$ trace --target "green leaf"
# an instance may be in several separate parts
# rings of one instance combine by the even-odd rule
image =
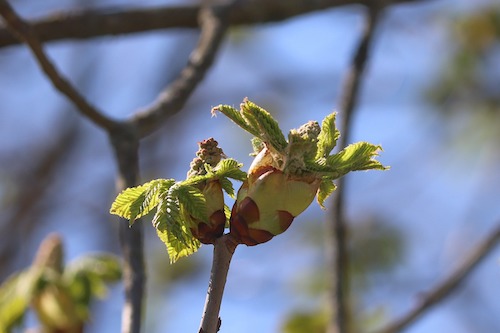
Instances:
[[[326,158],[326,165],[337,171],[341,176],[351,171],[355,171],[373,169],[385,170],[389,168],[384,166],[373,158],[378,156],[378,152],[382,149],[381,146],[372,144],[367,142],[357,142],[359,143],[351,144],[338,153],[330,156]]]
[[[232,198],[235,199],[235,195],[233,185],[231,181],[227,178],[220,178],[219,181],[223,190]]]
[[[205,165],[207,173],[203,175],[192,176],[178,184],[183,185],[196,185],[201,183],[205,181],[209,181],[221,179],[226,177],[242,181],[246,180],[247,176],[245,172],[241,170],[242,164],[233,159],[229,158],[230,159],[222,159],[214,168],[207,164]]]
[[[30,272],[25,272],[14,275],[7,279],[0,287],[0,332],[11,332],[14,328],[22,323],[24,315],[27,310],[32,294],[34,280],[29,276]]]
[[[224,213],[226,217],[226,223],[225,227],[228,228],[230,227],[229,223],[231,216],[231,210],[225,203],[224,208]]]
[[[171,264],[175,263],[180,258],[189,256],[197,251],[201,245],[201,243],[193,237],[187,243],[180,239],[174,236],[174,234],[165,229],[163,230],[157,229],[157,234],[160,239],[165,243],[170,260]]]
[[[270,113],[245,98],[241,106],[241,111],[243,116],[252,127],[253,128],[258,128],[258,135],[251,133],[258,137],[264,142],[268,143],[278,151],[283,153],[288,143],[279,126],[277,121],[272,117]]]
[[[103,298],[107,292],[107,288],[106,283],[115,282],[120,280],[122,274],[121,263],[119,258],[113,255],[105,254],[98,254],[94,255],[89,255],[76,259],[69,264],[64,271],[63,278],[73,301],[74,301],[79,318],[87,318],[89,314],[89,309],[90,303],[93,297]]]
[[[216,111],[220,111],[228,117],[239,126],[243,129],[271,146],[276,150],[283,153],[287,145],[287,142],[276,120],[267,111],[246,99],[245,99],[240,106],[240,110],[239,112],[233,107],[226,105],[220,105],[212,109],[212,114],[215,114]]]
[[[198,189],[192,186],[188,185],[182,185],[182,183],[178,183],[178,184],[172,187],[171,196],[176,197],[180,205],[191,215],[195,218],[204,221],[208,220],[206,200],[202,192]]]
[[[242,115],[238,110],[228,105],[220,105],[213,108],[211,112],[213,116],[216,114],[216,110],[222,113],[232,120],[236,124],[246,131],[255,136],[259,136],[259,131],[257,127],[252,127]]]
[[[64,272],[64,276],[70,276],[76,274],[82,273],[86,275],[92,275],[106,282],[113,282],[118,281],[121,277],[122,271],[120,258],[110,254],[95,254],[93,255],[87,255],[77,259],[68,264]]]
[[[254,156],[258,155],[259,152],[265,148],[265,144],[264,143],[261,139],[257,137],[253,137],[251,140],[252,145],[253,149],[253,153],[250,154],[250,156]]]
[[[326,179],[323,179],[320,185],[317,196],[317,200],[319,204],[322,209],[325,209],[324,203],[327,198],[335,191],[336,187],[336,185],[334,184],[332,179],[324,178]]]
[[[332,113],[323,119],[321,131],[318,137],[318,148],[316,156],[316,159],[321,158],[326,158],[331,152],[336,145],[338,139],[340,135],[340,133],[336,127],[335,123],[336,113]]]
[[[161,193],[167,190],[176,182],[172,179],[157,179],[136,187],[128,188],[121,192],[117,197],[111,206],[110,213],[130,220],[131,224],[137,219],[149,213],[153,209],[155,208],[158,203],[158,198]]]
[[[233,159],[229,158],[230,159],[225,159],[221,160],[213,170],[216,176],[221,177],[226,177],[242,181],[246,180],[247,176],[246,172],[241,170],[242,164]]]
[[[186,224],[182,219],[180,204],[176,197],[172,196],[171,189],[157,207],[157,211],[153,219],[153,224],[157,231],[159,238],[165,243],[170,259],[171,263],[173,263],[183,256],[187,256],[197,251],[200,246],[200,242],[194,238]]]

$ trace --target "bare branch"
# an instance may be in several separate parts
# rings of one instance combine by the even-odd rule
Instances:
[[[197,18],[200,7],[196,6],[179,6],[175,7],[162,7],[142,9],[136,8],[130,8],[125,10],[107,9],[60,12],[41,18],[29,22],[37,33],[40,41],[44,42],[68,39],[85,39],[103,36],[136,33],[169,28],[195,28],[199,26]],[[316,11],[348,5],[358,4],[363,5],[370,5],[373,0],[324,0],[320,1],[300,0],[277,1],[259,0],[241,1],[231,12],[229,25],[242,25],[275,22]],[[20,42],[4,28],[0,28],[0,47],[18,44]],[[393,0],[392,3],[421,2],[425,0]]]
[[[216,333],[219,329],[221,322],[219,315],[223,294],[231,259],[237,246],[237,242],[235,242],[231,235],[227,234],[217,239],[214,245],[214,253],[211,273],[203,315],[201,320],[199,333]]]
[[[138,220],[129,228],[129,222],[125,219],[120,219],[119,224],[120,240],[120,244],[124,260],[123,265],[123,278],[125,297],[122,313],[122,333],[139,333],[141,328],[142,312],[143,314],[144,287],[146,278],[144,258],[143,235],[143,224]],[[128,187],[136,186],[139,178],[139,139],[134,128],[126,124],[124,124],[109,132],[111,143],[113,146],[118,167],[117,192],[120,192]]]
[[[98,126],[109,130],[114,127],[115,122],[105,116],[87,101],[72,85],[68,80],[61,75],[46,55],[41,44],[36,35],[34,29],[19,16],[13,9],[8,2],[4,0],[0,0],[0,14],[4,19],[11,31],[21,40],[28,45],[31,51],[34,55],[39,65],[50,80],[56,89],[64,95],[76,106],[80,113],[86,117]]]
[[[344,210],[345,184],[345,176],[338,180],[338,189],[334,194],[332,205],[327,223],[328,233],[330,238],[327,242],[327,253],[331,274],[330,280],[332,284],[329,299],[332,312],[328,325],[327,333],[342,333],[349,332],[349,303],[349,279],[348,275],[349,263],[347,248],[347,229]],[[344,147],[348,144],[352,118],[358,99],[361,84],[369,53],[380,11],[382,10],[381,6],[375,5],[370,7],[366,20],[366,24],[344,84],[340,107],[342,114],[342,135],[339,141],[339,146]]]
[[[227,20],[231,4],[223,4],[207,6],[200,11],[200,20],[202,28],[201,34],[197,45],[191,54],[187,65],[182,71],[177,79],[162,92],[152,106],[140,111],[133,116],[129,123],[135,126],[140,137],[145,137],[161,126],[164,120],[180,111],[193,91],[202,80],[213,62],[227,28]]]
[[[498,225],[486,238],[473,249],[458,269],[454,272],[446,279],[421,296],[418,305],[400,318],[391,323],[384,328],[376,332],[378,333],[393,333],[400,332],[406,329],[420,317],[452,293],[493,249],[500,240],[500,225]]]

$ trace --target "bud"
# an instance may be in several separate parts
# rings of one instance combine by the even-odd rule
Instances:
[[[222,236],[225,227],[226,219],[224,212],[224,200],[222,188],[219,180],[213,180],[203,181],[193,186],[201,191],[206,200],[207,212],[208,220],[201,220],[189,215],[186,219],[190,225],[190,229],[193,236],[205,244],[210,244],[214,242],[216,238]],[[218,147],[218,143],[213,137],[198,143],[200,147],[195,157],[191,163],[191,167],[187,174],[188,179],[192,177],[205,175],[207,172],[205,165],[209,165],[211,167],[215,167],[221,160],[225,156],[221,148]]]
[[[287,230],[296,216],[303,212],[311,203],[314,199],[322,180],[311,175],[299,176],[285,173],[276,167],[278,164],[270,149],[264,148],[256,157],[249,170],[248,179],[244,182],[237,195],[237,200],[233,207],[230,222],[231,234],[242,243],[250,246],[266,242],[275,236]]]
[[[226,219],[224,211],[224,199],[221,184],[217,179],[212,181],[204,182],[197,185],[197,186],[202,192],[206,199],[208,220],[207,221],[203,221],[190,216],[189,221],[191,225],[190,229],[193,236],[205,244],[212,244],[216,238],[222,236],[225,227]]]
[[[321,127],[317,121],[310,121],[298,128],[290,130],[286,139],[277,122],[270,113],[245,98],[238,111],[229,105],[220,105],[212,109],[213,115],[218,111],[224,114],[240,127],[254,136],[252,142],[255,158],[249,170],[247,178],[238,192],[236,202],[233,207],[230,220],[230,232],[241,244],[252,245],[267,242],[273,237],[287,230],[296,216],[303,212],[312,202],[317,194],[318,202],[323,209],[325,200],[336,188],[333,181],[351,171],[375,169],[387,170],[382,164],[374,159],[382,147],[365,142],[359,142],[346,147],[334,155],[330,155],[340,134],[335,125],[335,112],[324,118]]]

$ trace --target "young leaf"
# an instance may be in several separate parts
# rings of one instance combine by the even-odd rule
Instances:
[[[318,137],[318,148],[316,156],[316,159],[320,158],[324,158],[328,156],[336,145],[336,143],[340,135],[340,133],[336,127],[335,123],[336,113],[332,113],[324,118],[322,124],[321,131]]]
[[[212,116],[215,116],[217,111],[221,112],[229,118],[236,124],[246,131],[255,136],[259,136],[259,131],[257,127],[252,127],[242,115],[242,113],[232,107],[228,105],[220,105],[215,107],[211,110]]]
[[[160,239],[165,243],[170,260],[171,264],[175,263],[180,258],[189,256],[197,251],[201,245],[201,243],[193,237],[187,243],[174,236],[173,233],[167,230],[163,230],[157,229],[157,234]]]
[[[110,213],[117,215],[130,220],[131,224],[137,219],[149,213],[158,203],[158,197],[160,193],[166,190],[176,182],[172,179],[157,179],[136,187],[128,188],[121,192],[117,197],[111,206]]]
[[[338,171],[341,176],[351,171],[365,170],[372,169],[386,170],[387,168],[382,165],[379,161],[374,160],[374,157],[378,156],[378,151],[381,151],[381,146],[371,144],[367,142],[357,142],[359,143],[351,144],[338,153],[327,157],[326,164],[333,169]]]
[[[229,223],[231,215],[231,209],[228,207],[230,206],[224,205],[224,213],[226,217],[226,226],[224,227],[229,228]]]
[[[186,224],[182,222],[182,215],[180,211],[180,205],[177,199],[171,195],[171,189],[157,207],[157,211],[153,219],[153,224],[157,231],[159,237],[165,244],[172,264],[180,258],[180,257],[187,256],[197,251],[200,246],[200,242],[194,238]]]
[[[64,272],[64,276],[69,276],[81,273],[88,275],[93,275],[106,282],[111,282],[118,281],[121,277],[122,271],[120,259],[116,256],[109,254],[96,254],[92,255],[88,255],[77,259],[69,263]]]
[[[235,197],[234,189],[231,181],[227,178],[220,178],[219,180],[222,188],[230,197],[234,199]]]
[[[212,170],[216,176],[221,177],[226,177],[242,181],[246,180],[247,176],[245,172],[241,170],[242,164],[237,162],[236,160],[229,158],[231,159],[224,159],[219,162],[216,167]]]
[[[253,149],[253,153],[250,154],[250,156],[255,156],[266,147],[265,146],[264,142],[261,139],[257,137],[253,137],[251,140],[252,145]]]
[[[251,133],[258,137],[263,141],[268,143],[280,152],[284,151],[288,143],[276,120],[272,117],[270,113],[250,101],[246,99],[241,105],[242,115],[247,121],[247,122],[252,124],[254,128],[258,128],[259,132],[258,135]]]
[[[105,296],[107,291],[106,282],[117,282],[121,277],[122,270],[119,258],[115,256],[106,254],[100,254],[98,255],[92,255],[83,257],[71,262],[64,271],[63,277],[67,285],[72,298],[76,304],[79,315],[84,318],[88,317],[90,301],[93,297],[97,297],[101,298]]]
[[[0,332],[11,332],[17,325],[21,324],[31,299],[30,291],[34,288],[30,285],[35,282],[28,276],[31,272],[25,272],[9,277],[0,287]]]
[[[178,184],[180,185],[172,187],[172,196],[175,196],[178,200],[180,205],[191,215],[195,218],[204,221],[208,220],[206,200],[201,191],[193,186]]]
[[[325,209],[324,202],[335,190],[337,186],[333,183],[332,179],[326,178],[321,182],[318,192],[317,196],[317,200],[319,204],[322,209]]]

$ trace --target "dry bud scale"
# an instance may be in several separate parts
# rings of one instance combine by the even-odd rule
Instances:
[[[383,170],[388,169],[375,159],[382,147],[365,142],[351,144],[335,154],[331,154],[340,135],[335,125],[335,113],[328,115],[321,124],[312,120],[297,129],[290,130],[286,139],[275,119],[264,109],[245,99],[238,110],[228,105],[220,105],[212,109],[212,115],[221,112],[243,129],[254,136],[252,141],[255,157],[247,174],[240,170],[242,165],[232,159],[227,159],[213,138],[199,142],[200,149],[191,164],[186,180],[178,182],[172,179],[157,179],[140,186],[127,189],[118,195],[111,208],[111,213],[127,218],[132,222],[156,208],[153,224],[166,245],[171,261],[195,252],[202,243],[212,243],[223,234],[229,217],[230,233],[239,244],[254,245],[266,242],[288,229],[294,219],[310,205],[315,197],[322,208],[325,200],[335,189],[333,181],[351,171],[375,169]],[[223,200],[223,190],[234,198],[234,191],[230,179],[243,181],[230,214]]]

